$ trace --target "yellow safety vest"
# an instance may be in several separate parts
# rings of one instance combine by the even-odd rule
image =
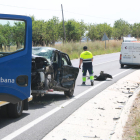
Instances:
[[[93,56],[92,53],[89,51],[85,51],[80,54],[80,59],[84,60],[83,61],[83,63],[93,62],[92,61]]]

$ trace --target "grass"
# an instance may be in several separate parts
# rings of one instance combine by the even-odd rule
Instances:
[[[59,50],[66,53],[70,56],[70,59],[75,59],[79,58],[81,53],[83,50],[83,46],[87,46],[89,51],[91,51],[94,57],[96,55],[106,54],[118,52],[120,52],[121,48],[121,45],[122,41],[109,40],[111,41],[106,41],[106,50],[105,47],[105,41],[99,41],[89,42],[77,43],[69,42],[71,43],[59,44],[55,45],[54,47]]]
[[[130,111],[131,112],[128,117],[127,123],[126,123],[124,131],[123,140],[140,140],[140,95],[138,95],[138,96],[133,103],[132,107]]]
[[[79,58],[81,53],[83,50],[83,46],[87,46],[89,51],[91,51],[94,57],[96,55],[106,54],[118,52],[120,52],[121,48],[121,46],[122,40],[119,41],[115,40],[109,40],[111,41],[106,41],[106,49],[105,46],[105,41],[100,41],[88,42],[84,42],[80,43],[80,42],[75,43],[73,42],[62,44],[58,44],[54,46],[53,47],[63,52],[68,54],[69,55],[71,60],[73,59],[77,59]],[[10,52],[12,52],[16,51],[16,46],[11,46],[10,48]],[[7,47],[6,51],[4,50],[4,46],[3,49],[4,53],[5,52],[9,51]],[[23,49],[23,46],[22,47]]]
[[[133,136],[133,139],[136,140],[140,140],[140,116],[138,114],[136,117],[135,123],[134,121],[135,126],[134,124],[135,128],[135,136]]]
[[[2,49],[3,48],[2,52],[13,52],[17,51],[17,46],[10,46],[10,51],[8,46],[7,48],[6,46],[6,51],[3,45]],[[23,48],[24,48],[24,46],[22,46],[18,49]]]

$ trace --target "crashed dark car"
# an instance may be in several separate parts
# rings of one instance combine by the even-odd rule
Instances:
[[[64,91],[64,94],[67,96],[72,97],[74,92],[75,84],[75,82],[77,78],[79,72],[79,68],[73,67],[69,57],[67,54],[60,51],[54,48],[48,47],[32,47],[32,72],[31,83],[32,95],[40,94],[44,94],[46,90],[52,89],[56,91]]]

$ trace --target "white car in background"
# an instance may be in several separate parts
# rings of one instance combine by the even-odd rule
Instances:
[[[134,37],[123,37],[123,42],[129,42],[136,41],[138,40]]]

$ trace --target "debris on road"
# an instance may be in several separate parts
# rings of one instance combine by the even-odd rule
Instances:
[[[117,82],[110,86],[108,88],[101,92],[82,106],[71,115],[57,127],[54,129],[48,134],[46,136],[43,140],[56,140],[57,136],[57,140],[61,140],[66,136],[71,140],[87,140],[87,138],[89,138],[93,139],[93,137],[99,140],[104,139],[109,140],[122,140],[117,138],[122,136],[123,128],[127,120],[127,115],[129,111],[128,109],[124,114],[124,108],[128,106],[129,100],[133,99],[135,97],[136,91],[140,88],[138,83],[140,83],[140,70],[138,70],[134,72],[121,79]],[[123,94],[122,91],[126,91],[130,93],[126,96],[127,94]],[[55,135],[56,137],[54,138],[51,136]],[[119,132],[116,131],[119,130]],[[91,119],[86,119],[89,118]]]

